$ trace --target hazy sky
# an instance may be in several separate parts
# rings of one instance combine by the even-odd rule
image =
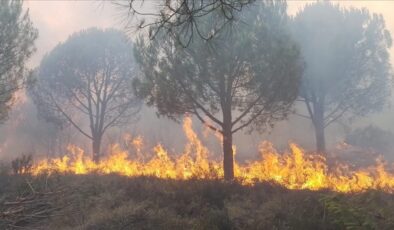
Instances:
[[[34,24],[39,30],[39,37],[36,44],[37,48],[37,52],[31,60],[31,64],[34,66],[38,64],[44,54],[48,52],[57,44],[65,40],[70,35],[75,32],[91,27],[115,27],[121,29],[123,28],[122,19],[124,16],[121,11],[108,2],[82,1],[55,1],[31,0],[25,2],[25,7],[29,8],[32,20]],[[332,1],[347,7],[366,7],[372,12],[379,13],[383,15],[386,21],[387,27],[394,38],[394,1],[379,1],[375,0],[365,1],[342,1]],[[312,1],[289,0],[288,2],[290,14],[294,14],[307,3]],[[393,58],[394,56],[394,47],[391,52]]]

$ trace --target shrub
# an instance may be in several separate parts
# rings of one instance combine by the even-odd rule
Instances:
[[[17,158],[11,162],[13,173],[17,175],[26,174],[30,173],[32,168],[32,163],[33,159],[32,154],[26,154],[28,155],[23,154],[23,155]]]
[[[227,183],[222,181],[206,180],[191,180],[185,181],[167,180],[150,177],[129,178],[116,175],[70,175],[52,174],[51,176],[33,177],[27,177],[38,194],[50,191],[63,191],[59,193],[52,193],[57,196],[51,199],[51,204],[54,208],[61,207],[52,213],[49,217],[41,219],[33,225],[29,224],[23,225],[27,229],[31,228],[67,230],[76,229],[86,230],[97,229],[119,230],[124,229],[143,229],[148,230],[159,229],[228,230],[258,229],[295,230],[306,230],[323,229],[327,230],[346,229],[394,229],[394,195],[385,193],[381,191],[368,191],[364,193],[352,194],[339,194],[328,191],[307,191],[287,190],[280,186],[267,183],[260,183],[254,186],[243,186],[238,183]],[[18,200],[21,189],[29,191],[24,177],[10,175],[0,203],[0,229],[1,223],[2,201]]]
[[[385,154],[391,152],[394,146],[393,143],[394,138],[394,134],[388,131],[382,129],[372,125],[366,126],[368,127],[360,128],[356,129],[348,134],[345,138],[345,140],[348,144],[359,147],[363,149],[368,149],[381,154]]]

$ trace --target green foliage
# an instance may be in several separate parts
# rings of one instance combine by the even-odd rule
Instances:
[[[14,0],[2,0],[0,3],[0,80],[0,121],[4,121],[7,117],[12,101],[14,92],[22,87],[27,81],[30,75],[25,67],[27,61],[35,51],[34,42],[38,35],[38,31],[34,28],[29,16],[28,11],[24,12],[22,6],[24,1]]]
[[[63,43],[55,47],[49,54],[44,57],[36,74],[37,80],[31,91],[34,101],[37,106],[40,117],[60,125],[76,123],[75,116],[86,116],[95,130],[103,129],[114,124],[124,122],[131,113],[135,112],[132,106],[136,104],[131,85],[132,79],[135,74],[134,61],[132,53],[132,45],[127,41],[127,37],[122,32],[112,29],[103,30],[92,28],[74,34]],[[96,117],[100,118],[95,122]]]
[[[166,34],[158,34],[154,40],[148,42],[142,38],[139,39],[135,48],[135,54],[144,76],[134,83],[139,96],[146,99],[148,105],[155,106],[160,114],[176,119],[181,115],[187,113],[196,115],[202,122],[222,132],[227,129],[233,133],[253,123],[255,129],[264,128],[278,120],[284,119],[297,95],[298,85],[303,67],[299,59],[300,55],[297,47],[290,37],[287,26],[286,4],[281,1],[259,1],[248,6],[238,15],[240,21],[234,22],[233,28],[224,30],[209,41],[197,38],[193,39],[186,48],[178,44],[177,39]],[[213,30],[217,18],[213,15],[204,17],[204,23],[200,24],[199,31],[192,27],[194,33]]]
[[[140,12],[141,3],[135,0],[129,0],[118,3],[118,5],[127,10],[127,16],[132,18],[126,23],[133,24],[137,22],[139,29],[149,28],[149,38],[154,39],[159,32],[166,33],[170,36],[176,37],[180,44],[186,47],[193,39],[198,38],[208,40],[212,38],[217,33],[237,19],[238,12],[248,5],[256,1],[257,0],[213,0],[209,1],[189,0],[171,0],[161,1],[150,14],[153,18],[153,21],[146,21],[144,17],[140,19],[137,17],[132,17],[137,15],[146,16],[147,12]],[[217,17],[217,21],[211,31],[201,31],[200,28],[206,18],[212,16],[214,13]]]
[[[346,117],[362,116],[380,110],[385,106],[391,90],[390,83],[392,75],[389,54],[389,50],[392,44],[391,36],[385,25],[383,15],[371,14],[367,9],[343,8],[329,1],[319,1],[308,5],[295,16],[293,23],[293,33],[300,46],[306,65],[300,91],[300,96],[304,101],[310,118],[315,128],[318,146],[324,147],[324,129],[331,124],[339,119]]]
[[[58,45],[47,55],[43,59],[36,73],[37,77],[36,84],[30,89],[40,117],[59,126],[71,125],[80,133],[92,140],[94,160],[99,160],[101,140],[105,132],[112,127],[122,125],[132,120],[139,110],[141,102],[135,98],[132,86],[132,80],[136,73],[132,49],[133,45],[128,42],[125,33],[112,29],[103,30],[95,28],[91,28],[72,35],[63,43]],[[84,122],[90,124],[84,127]]]
[[[294,101],[297,96],[302,69],[299,50],[290,37],[287,26],[286,4],[282,1],[260,1],[250,5],[239,13],[239,21],[235,22],[232,29],[223,30],[208,41],[200,38],[193,39],[186,48],[180,45],[177,36],[170,36],[164,33],[158,34],[154,40],[148,41],[141,36],[134,51],[142,71],[141,77],[134,82],[137,95],[146,100],[148,105],[156,107],[159,114],[177,120],[185,114],[194,115],[205,125],[214,131],[223,135],[223,146],[224,178],[231,181],[234,177],[232,138],[233,134],[245,128],[261,131],[271,128],[276,121],[285,119],[290,112]],[[194,27],[187,29],[187,33],[202,33],[214,31],[219,18],[217,14],[206,15],[198,28]]]
[[[381,194],[373,191],[368,193],[352,197],[346,197],[338,195],[331,195],[323,196],[320,200],[323,205],[324,203],[326,221],[333,223],[340,229],[354,230],[355,229],[390,229],[394,228],[394,220],[389,216],[393,214],[393,210],[387,208],[386,198],[392,201],[392,198],[387,198],[385,194]]]
[[[333,111],[332,118],[346,112],[352,112],[358,115],[362,115],[382,108],[385,103],[390,90],[391,68],[389,58],[389,50],[392,44],[390,34],[385,25],[384,18],[380,15],[369,13],[367,9],[358,9],[354,8],[348,9],[343,8],[330,2],[325,1],[307,5],[295,18],[293,26],[295,37],[300,44],[306,65],[302,88],[299,95],[311,101],[314,96],[324,107],[328,117]]]

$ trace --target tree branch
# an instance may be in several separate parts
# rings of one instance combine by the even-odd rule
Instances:
[[[60,111],[67,120],[77,129],[80,133],[89,138],[92,139],[92,137],[80,128],[70,117],[65,111],[61,108],[53,97],[52,94],[49,94],[51,98],[51,99],[58,110],[59,111]]]
[[[205,121],[205,118],[204,120],[195,108],[194,109],[194,113],[199,120],[207,127],[216,132],[219,132],[223,134],[223,131],[219,129]]]

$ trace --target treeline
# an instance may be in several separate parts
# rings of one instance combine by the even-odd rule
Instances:
[[[310,120],[314,128],[316,139],[316,151],[326,153],[325,129],[339,120],[367,115],[385,108],[390,94],[392,73],[389,56],[389,48],[393,45],[382,15],[372,14],[365,9],[345,8],[327,1],[308,4],[293,17],[288,16],[286,2],[265,0],[251,1],[214,1],[210,4],[182,0],[177,1],[166,1],[165,8],[151,23],[140,22],[139,28],[149,27],[148,36],[142,32],[133,44],[123,32],[112,29],[105,30],[94,28],[75,33],[45,56],[30,78],[24,67],[27,59],[34,50],[34,43],[37,33],[19,1],[3,1],[0,13],[1,40],[0,49],[1,84],[2,114],[6,115],[19,81],[24,83],[29,79],[35,79],[28,90],[37,107],[39,116],[61,129],[69,125],[91,141],[93,157],[98,162],[102,154],[101,145],[104,133],[112,127],[123,126],[138,117],[138,113],[143,103],[156,108],[159,116],[164,116],[177,121],[184,115],[192,115],[207,127],[223,136],[223,166],[226,179],[233,179],[234,173],[233,134],[243,131],[254,131],[265,132],[272,129],[276,122],[287,119],[291,113]],[[296,101],[305,104],[305,109],[293,109]],[[13,23],[17,26],[9,27],[14,33],[4,31]],[[178,2],[175,8],[166,4]],[[130,3],[129,10],[137,12]]]

